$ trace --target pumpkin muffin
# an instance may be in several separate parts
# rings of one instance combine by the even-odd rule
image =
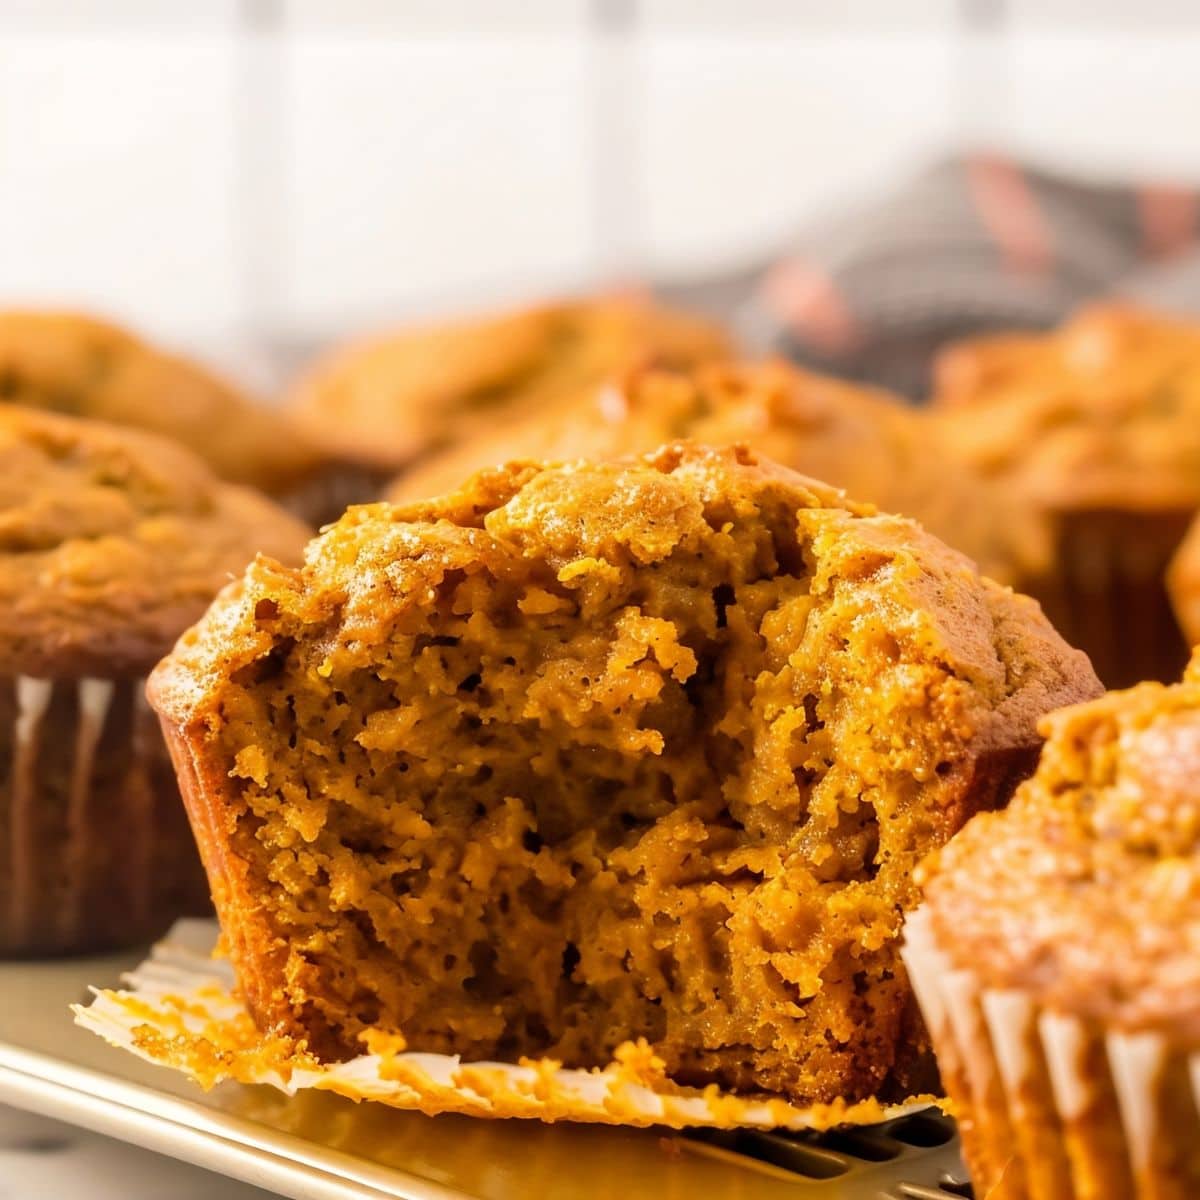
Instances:
[[[298,560],[308,530],[255,492],[218,482],[202,462],[171,441],[141,432],[0,404],[0,957],[88,951],[141,941],[162,932],[177,914],[204,908],[206,890],[162,738],[142,697],[145,674],[219,590],[258,551]]]
[[[1046,717],[1040,767],[1005,812],[980,816],[918,872],[926,903],[908,921],[906,958],[926,1015],[976,1186],[988,1189],[1006,1169],[1013,1200],[1185,1200],[1200,1192],[1200,679],[1200,654],[1179,685],[1148,683]]]
[[[732,346],[722,329],[701,318],[636,299],[600,298],[566,302],[446,324],[405,328],[336,349],[316,364],[293,392],[288,408],[314,440],[340,457],[347,471],[359,471],[361,498],[378,498],[389,478],[424,454],[520,419],[537,416],[568,398],[583,394],[614,373],[648,362],[678,367],[728,355]]]
[[[1109,305],[1088,308],[1048,335],[983,338],[950,347],[937,362],[935,401],[947,437],[969,464],[1005,486],[1040,517],[1053,550],[1038,573],[1018,569],[1013,585],[1035,596],[1067,640],[1087,651],[1101,677],[1111,686],[1125,686],[1144,679],[1176,679],[1188,654],[1163,585],[1167,566],[1200,503],[1200,326],[1125,306]]]
[[[1024,506],[1011,505],[1000,491],[938,446],[939,430],[925,415],[886,391],[848,383],[775,360],[756,364],[715,363],[688,371],[636,369],[582,394],[571,394],[524,417],[496,424],[473,438],[425,458],[394,482],[386,497],[397,503],[445,492],[475,470],[517,459],[568,460],[578,457],[611,458],[646,452],[677,437],[712,445],[743,443],[774,461],[827,482],[888,511],[914,517],[930,531],[976,560],[983,572],[1004,583],[1040,570],[1050,547],[1039,537],[1043,527]]]
[[[148,694],[163,718],[243,996],[259,1026],[333,1060],[360,1054],[368,1030],[403,1038],[409,1049],[504,1061],[544,1056],[569,1066],[602,1067],[629,1040],[643,1038],[675,1080],[808,1101],[903,1095],[929,1087],[932,1065],[895,947],[917,857],[946,841],[973,812],[1002,804],[1036,758],[1040,714],[1099,690],[1086,658],[1063,643],[1032,602],[981,578],[970,563],[907,520],[881,515],[741,448],[719,451],[678,443],[635,461],[517,466],[481,473],[438,501],[356,507],[313,542],[299,571],[259,559],[153,673]]]
[[[306,485],[321,469],[321,458],[287,422],[195,363],[159,351],[118,326],[81,314],[54,311],[0,310],[0,401],[131,426],[169,437],[190,447],[222,478],[282,497]]]

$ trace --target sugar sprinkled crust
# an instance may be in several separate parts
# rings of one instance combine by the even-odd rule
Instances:
[[[305,481],[319,466],[321,458],[279,414],[257,404],[194,362],[162,352],[119,326],[79,313],[52,311],[0,310],[0,401],[125,425],[174,438],[202,456],[221,477],[280,495]]]
[[[634,462],[513,465],[480,475],[438,501],[357,508],[312,544],[302,570],[258,561],[156,671],[149,689],[171,741],[245,999],[263,1030],[299,1039],[322,1058],[352,1056],[369,1029],[402,1034],[411,1048],[482,1058],[550,1057],[571,1065],[603,1065],[623,1041],[644,1036],[676,1081],[769,1092],[803,1103],[920,1091],[930,1064],[894,944],[918,856],[947,839],[975,810],[1002,802],[1033,760],[1040,714],[1099,691],[1085,659],[1065,646],[1031,603],[979,577],[971,564],[906,520],[885,516],[750,453],[674,444]]]
[[[1006,812],[980,816],[922,869],[924,887],[939,943],[959,966],[970,969],[986,988],[1020,987],[1045,1007],[1130,1032],[1160,1032],[1194,1050],[1200,1047],[1200,658],[1196,656],[1181,684],[1148,683],[1052,714],[1042,723],[1047,740],[1036,776],[1023,785]]]
[[[206,606],[216,592],[259,551],[296,562],[310,531],[257,493],[218,481],[199,459],[169,440],[129,429],[0,404],[0,657],[4,674],[119,677],[143,675]]]

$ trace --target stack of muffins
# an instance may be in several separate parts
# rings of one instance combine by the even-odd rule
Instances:
[[[781,363],[744,363],[721,328],[644,301],[603,297],[373,338],[320,360],[273,411],[111,325],[63,314],[0,313],[0,852],[0,954],[60,954],[146,939],[204,900],[187,810],[247,1007],[263,1033],[323,1059],[352,1058],[368,1034],[404,1038],[414,1051],[601,1067],[639,1038],[677,1082],[813,1103],[911,1095],[943,1076],[979,1190],[1017,1198],[1191,1197],[1200,1187],[1200,658],[1177,680],[1200,621],[1200,442],[1200,329],[1128,307],[1093,307],[1053,333],[986,338],[945,349],[927,409]],[[165,740],[141,699],[146,674]]]

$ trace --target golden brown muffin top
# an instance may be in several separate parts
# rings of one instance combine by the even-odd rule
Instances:
[[[258,552],[297,561],[309,532],[302,524],[253,491],[218,481],[200,459],[170,440],[124,428],[0,404],[0,672],[4,674],[121,677],[144,673],[203,611],[216,592]]]
[[[314,471],[321,459],[283,417],[258,404],[195,363],[159,351],[118,326],[85,315],[67,312],[10,310],[0,312],[0,401],[131,426],[174,438],[202,457],[220,477],[275,493],[287,491]]]
[[[922,867],[923,886],[939,940],[956,964],[975,972],[985,987],[1024,989],[1050,1009],[1096,1019],[1126,1031],[1160,1031],[1200,1048],[1200,657],[1197,653],[1179,685],[1148,683],[1046,716],[1041,727],[1048,738],[1037,774],[1020,788],[1008,811],[975,817],[955,840]]]
[[[1040,522],[939,447],[937,425],[887,391],[848,383],[776,360],[757,364],[716,363],[683,372],[651,368],[631,371],[585,393],[567,395],[523,418],[497,423],[473,438],[425,459],[394,481],[387,498],[403,502],[446,492],[473,470],[519,459],[565,460],[583,456],[598,459],[644,453],[677,437],[712,445],[741,443],[805,475],[819,478],[885,510],[916,518],[935,534],[975,559],[985,573],[1009,583],[1019,567],[1040,564],[1047,551]]]
[[[942,653],[952,653],[964,682],[994,710],[974,729],[986,744],[1010,740],[1015,725],[1027,743],[1037,741],[1035,722],[1051,695],[1064,704],[1099,692],[1086,657],[1058,639],[1034,602],[979,576],[973,563],[914,524],[850,500],[843,492],[759,457],[743,445],[721,450],[681,441],[634,459],[611,462],[515,463],[479,472],[452,493],[423,502],[355,506],[309,544],[303,568],[289,571],[262,560],[250,566],[243,581],[226,590],[198,628],[187,633],[157,674],[157,705],[182,720],[209,686],[217,686],[228,665],[269,643],[273,611],[283,604],[310,620],[331,618],[341,631],[331,639],[360,653],[396,609],[421,603],[427,580],[461,568],[473,558],[538,557],[559,572],[582,570],[603,590],[606,562],[624,573],[653,568],[690,539],[706,537],[746,509],[795,511],[798,540],[794,552],[803,557],[808,540],[819,539],[833,576],[871,578],[895,589],[895,610],[878,616],[906,624],[918,610],[932,619],[933,641]]]
[[[451,443],[528,413],[536,414],[565,396],[587,391],[609,375],[642,364],[687,365],[727,355],[731,346],[725,333],[707,320],[640,300],[600,299],[557,304],[448,324],[406,328],[338,348],[315,365],[290,397],[290,409],[320,444],[353,461],[387,469],[400,469],[422,451]]]
[[[1126,305],[1105,304],[1086,307],[1059,329],[1044,335],[1003,335],[963,341],[946,349],[936,360],[934,402],[941,423],[957,451],[983,472],[1011,483],[1049,509],[1117,508],[1126,509],[1190,508],[1200,504],[1200,326]]]

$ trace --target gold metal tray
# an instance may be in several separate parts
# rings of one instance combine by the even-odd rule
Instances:
[[[73,1025],[67,1005],[88,999],[88,985],[113,986],[146,955],[143,949],[119,955],[52,963],[0,963],[0,1101],[109,1135],[300,1200],[364,1200],[395,1196],[410,1200],[584,1200],[591,1197],[625,1200],[795,1200],[809,1196],[823,1200],[949,1200],[966,1195],[952,1124],[934,1113],[921,1113],[872,1129],[820,1136],[743,1132],[681,1135],[595,1126],[423,1116],[310,1091],[289,1098],[271,1088],[225,1084],[206,1094],[182,1076],[146,1064]],[[200,922],[196,941],[211,939],[211,927]]]

